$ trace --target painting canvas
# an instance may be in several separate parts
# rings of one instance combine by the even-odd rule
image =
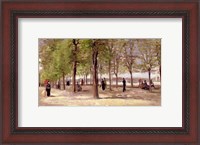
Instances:
[[[53,38],[38,38],[39,60],[38,59],[39,67],[38,71],[39,79],[39,89],[38,87],[39,106],[161,106],[161,38],[155,38],[111,39],[93,39]]]

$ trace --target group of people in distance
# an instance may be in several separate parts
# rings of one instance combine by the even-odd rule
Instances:
[[[61,89],[61,85],[59,80],[56,84],[56,88],[59,89]],[[66,86],[70,86],[70,81],[68,79],[66,82]]]
[[[103,92],[106,88],[106,79],[105,78],[101,80],[101,86],[99,87],[102,87]],[[124,77],[122,82],[123,84],[123,92],[127,91],[126,90],[126,81]]]
[[[44,85],[45,83],[47,97],[51,96],[50,95],[51,90],[51,86],[50,81],[46,80],[45,79]],[[80,85],[78,81],[77,82],[77,86],[76,84],[77,88],[77,91],[82,91],[82,87]],[[60,81],[58,81],[56,85],[56,88],[59,89],[61,88]],[[67,86],[70,86],[70,82],[69,79],[66,83]],[[85,84],[84,83],[83,78],[81,81],[81,85]]]
[[[147,90],[151,89],[149,88],[151,87],[155,88],[155,86],[151,78],[149,85],[147,84],[146,80],[142,81],[144,80],[139,79],[139,88]]]

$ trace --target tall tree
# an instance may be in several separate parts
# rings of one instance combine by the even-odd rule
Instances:
[[[92,62],[92,57],[91,44],[91,40],[85,39],[81,39],[83,40],[79,40],[80,45],[79,58],[79,65],[78,70],[79,74],[84,76],[85,80],[86,85],[88,82],[88,75],[91,74]]]
[[[73,75],[72,79],[73,85],[73,92],[76,92],[76,80],[77,66],[77,57],[78,49],[79,39],[74,39],[73,38],[72,43],[74,47],[72,50],[73,64]]]
[[[54,66],[52,63],[54,60],[54,55],[53,57],[54,52],[58,49],[57,47],[57,43],[58,43],[63,40],[61,39],[39,39],[39,55],[40,63],[42,68],[41,73],[41,77],[42,81],[46,80],[55,81],[59,76],[59,75]]]
[[[159,66],[160,80],[161,82],[161,39],[156,39],[155,42],[155,48],[156,58]]]
[[[108,47],[107,51],[108,50],[107,52],[108,56],[107,54],[108,66],[109,80],[109,89],[112,90],[111,86],[112,84],[111,71],[112,65],[111,67],[113,57],[114,47],[115,40],[113,39],[109,39],[111,40],[107,40]]]
[[[98,42],[97,40],[93,40],[92,43],[92,55],[93,69],[93,94],[94,98],[98,98],[97,99],[99,98],[98,87],[98,73],[97,69],[98,65],[97,67],[98,63],[98,54],[99,54],[98,50],[99,52],[98,47]]]
[[[124,52],[122,52],[124,44],[125,43],[123,39],[118,39],[120,40],[116,40],[114,45],[113,58],[113,70],[116,80],[116,87],[118,87],[118,76],[120,65],[120,58],[122,57],[122,53]]]
[[[62,76],[62,78],[63,89],[65,90],[65,75],[70,74],[71,72],[71,67],[70,62],[71,60],[69,59],[70,53],[70,49],[67,44],[66,46],[66,41],[62,41],[62,42],[57,43],[57,47],[56,52],[55,50],[53,54],[54,58],[54,61],[52,62],[58,75],[59,75],[59,81]]]
[[[152,68],[156,67],[157,66],[158,66],[157,58],[157,54],[155,50],[156,50],[156,39],[142,39],[138,41],[139,52],[140,52],[139,58],[141,62],[140,66],[142,70],[147,71],[148,71],[149,81],[150,84],[151,76],[151,72]],[[151,92],[151,89],[150,90]]]
[[[106,40],[102,39],[94,39],[88,42],[92,43],[91,44],[92,54],[92,63],[93,79],[93,97],[97,99],[99,98],[98,85],[98,63],[99,55],[102,51],[103,53],[103,51],[105,47]]]
[[[131,80],[131,87],[133,87],[133,67],[135,63],[136,55],[134,53],[134,49],[135,41],[137,40],[128,39],[130,40],[126,40],[126,42],[124,44],[124,54],[123,58],[125,65],[127,68],[130,74]]]
[[[107,70],[105,71],[102,70],[102,67],[101,68],[101,72],[108,72],[109,80],[109,90],[112,90],[112,74],[113,72],[116,76],[118,74],[119,60],[117,60],[119,57],[117,49],[118,47],[117,39],[105,39],[104,42],[105,47],[104,48],[100,54],[100,60],[104,60],[99,62],[101,63],[101,66],[104,66],[104,70],[105,69],[107,65]]]

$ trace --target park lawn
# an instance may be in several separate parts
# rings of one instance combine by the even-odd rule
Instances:
[[[71,92],[70,87],[67,87],[66,90],[51,89],[51,94],[50,98],[45,96],[45,91],[44,87],[40,87],[39,90],[39,95],[40,93],[39,100],[39,106],[160,106],[161,104],[161,94],[160,89],[155,89],[150,92],[147,90],[143,90],[139,88],[127,88],[125,92],[122,92],[122,87],[113,87],[111,91],[108,88],[104,91],[102,91],[100,87],[99,90],[99,95],[100,99],[94,99],[93,96],[92,90],[92,86],[82,86],[83,90],[75,93]]]

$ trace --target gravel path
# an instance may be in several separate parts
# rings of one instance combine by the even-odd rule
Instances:
[[[93,98],[92,87],[90,86],[83,86],[81,92],[77,92],[75,93],[71,92],[71,88],[69,87],[64,90],[52,89],[51,92],[51,96],[46,98],[45,93],[45,89],[42,87],[39,88],[40,99],[39,104],[41,106],[160,106],[161,104],[161,96],[160,89],[156,89],[151,92],[147,90],[143,90],[139,88],[127,88],[127,92],[122,92],[122,88],[121,87],[117,88],[113,88],[113,90],[111,91],[107,89],[103,92],[100,87],[99,90],[99,95],[100,99],[95,99]]]

